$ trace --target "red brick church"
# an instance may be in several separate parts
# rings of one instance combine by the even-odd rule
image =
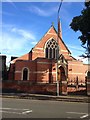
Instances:
[[[11,61],[10,65],[9,74],[9,80],[14,80],[29,81],[35,83],[56,83],[58,79],[58,81],[62,84],[62,92],[63,94],[67,93],[67,84],[74,84],[78,82],[78,84],[83,85],[85,84],[86,76],[87,78],[88,69],[88,65],[84,64],[83,63],[83,62],[76,59],[72,56],[70,51],[62,39],[62,37],[61,28],[59,24],[59,31],[58,33],[53,25],[52,25],[46,33],[37,44],[33,47],[29,53],[26,53],[26,54]],[[58,51],[59,51],[59,55],[58,55]],[[57,60],[57,56],[58,58],[58,60]],[[58,61],[58,63],[57,65],[57,61]]]

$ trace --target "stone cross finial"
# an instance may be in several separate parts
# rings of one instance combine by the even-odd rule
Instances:
[[[54,22],[52,22],[52,26],[54,26]]]

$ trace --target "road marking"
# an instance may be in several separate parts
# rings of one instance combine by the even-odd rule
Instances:
[[[10,113],[17,114],[22,114],[22,113],[9,111],[0,111],[1,112],[8,113],[12,114]]]
[[[79,118],[83,118],[81,119],[88,117],[90,115],[87,114],[82,116]]]
[[[75,112],[67,112],[65,113],[74,114],[82,114],[84,115],[80,117],[81,119],[86,118],[89,116],[87,113],[83,113]]]
[[[21,113],[23,114],[27,114],[32,112],[32,110],[27,111]]]
[[[30,110],[28,109],[23,109],[11,108],[0,108],[0,110]]]
[[[0,108],[0,112],[8,113],[19,114],[27,114],[32,112],[32,110],[28,109],[23,109],[11,108]],[[16,110],[19,111],[21,112],[16,112]]]
[[[67,112],[65,113],[76,114],[86,114],[88,113],[84,113],[74,112]]]

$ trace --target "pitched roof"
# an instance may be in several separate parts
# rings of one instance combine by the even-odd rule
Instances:
[[[39,43],[44,37],[47,33],[56,33],[58,36],[58,33],[53,25],[51,25],[51,27],[49,29],[44,35],[38,42],[33,48],[34,49],[37,45],[38,43],[39,45]],[[61,37],[59,35],[59,40],[61,40],[64,45],[70,54],[71,54],[70,50],[68,48]]]
[[[15,59],[10,62],[11,63],[13,64],[14,63],[18,60],[29,60],[29,53],[28,53],[24,55]]]
[[[43,36],[32,49],[33,49],[40,43],[38,42],[42,42],[41,41],[49,31],[51,34],[52,28],[56,34],[56,31],[53,25],[51,25],[51,27],[49,29]]]
[[[37,45],[38,44],[39,44],[40,41],[44,38],[46,34],[51,33],[55,33],[57,36],[58,33],[53,25],[51,25],[51,27],[49,29],[44,35],[35,46],[30,50],[32,51]],[[18,60],[29,60],[29,53],[28,53],[24,55],[15,59],[10,62],[13,63],[14,63]],[[59,38],[62,42],[70,54],[71,54],[71,53],[68,48],[60,36]]]

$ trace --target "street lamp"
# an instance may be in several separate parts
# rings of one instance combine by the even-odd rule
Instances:
[[[58,45],[57,52],[57,60],[56,69],[56,73],[57,85],[57,96],[59,96],[59,86],[58,73],[58,64],[59,52],[59,47]],[[62,4],[62,1],[64,0],[61,0],[58,10],[58,27],[57,40],[57,44],[59,39],[59,34],[60,30],[59,32],[60,29],[59,26],[60,28],[59,24],[60,26],[59,21],[60,23],[59,14]]]

